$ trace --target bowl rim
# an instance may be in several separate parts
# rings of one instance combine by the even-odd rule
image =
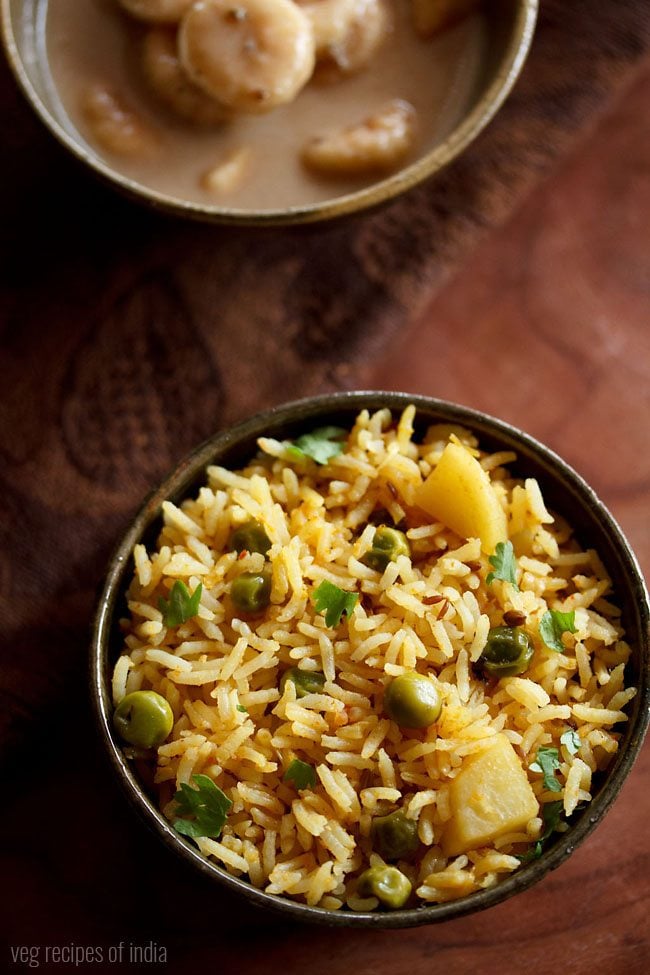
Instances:
[[[129,197],[158,210],[196,220],[227,225],[250,226],[273,226],[305,224],[340,217],[378,206],[413,187],[449,164],[472,142],[494,117],[515,84],[530,49],[538,14],[539,0],[514,0],[517,6],[505,52],[492,81],[479,98],[474,107],[439,145],[419,159],[395,173],[359,190],[316,203],[279,209],[257,210],[195,203],[155,190],[118,172],[68,132],[46,105],[33,84],[20,53],[11,12],[11,0],[0,0],[0,31],[6,56],[15,78],[25,97],[42,122],[59,143],[103,180]]]
[[[641,749],[650,719],[650,601],[638,561],[617,522],[587,482],[554,451],[509,423],[478,410],[433,397],[372,390],[361,390],[324,394],[300,399],[265,410],[208,438],[188,454],[147,497],[112,554],[93,623],[89,662],[91,699],[105,751],[123,789],[141,817],[175,853],[206,876],[245,896],[254,905],[277,910],[297,921],[305,921],[333,927],[370,928],[405,928],[444,921],[491,907],[528,888],[558,866],[589,836],[616,798]],[[518,444],[542,463],[580,503],[595,511],[605,533],[616,541],[622,566],[638,607],[639,686],[626,750],[619,752],[602,788],[577,822],[537,859],[526,864],[494,886],[453,901],[382,913],[331,911],[266,893],[205,858],[195,847],[176,833],[143,789],[113,735],[111,718],[113,709],[108,682],[104,680],[115,607],[134,546],[160,515],[162,501],[171,496],[182,497],[209,464],[236,445],[285,425],[297,425],[333,414],[386,407],[397,413],[410,404],[427,413],[440,415],[438,422],[462,423],[478,434]]]

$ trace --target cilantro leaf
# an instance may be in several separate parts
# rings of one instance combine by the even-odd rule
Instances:
[[[200,826],[196,821],[184,819],[178,819],[174,822],[173,826],[176,832],[193,839],[197,839],[207,835],[204,828]],[[211,838],[217,838],[219,834],[217,833]]]
[[[529,862],[540,857],[542,853],[542,843],[539,839],[526,853],[520,854],[515,854],[516,859],[523,863]]]
[[[489,573],[486,580],[488,584],[497,579],[511,583],[515,589],[519,589],[516,579],[516,561],[512,542],[508,540],[505,543],[501,542],[497,543],[495,553],[489,557],[489,561],[494,570]]]
[[[533,847],[524,854],[516,856],[522,862],[527,862],[540,857],[542,853],[543,845],[557,829],[561,820],[561,814],[563,807],[563,802],[560,800],[544,804],[542,811],[542,816],[545,827],[544,831]]]
[[[570,729],[563,733],[560,738],[560,742],[566,747],[570,754],[575,755],[580,749],[582,742],[577,732]]]
[[[561,638],[564,632],[576,633],[575,618],[575,611],[565,612],[553,610],[549,610],[542,616],[539,626],[539,633],[544,643],[548,648],[560,653],[564,653],[566,649],[563,644]]]
[[[177,812],[183,815],[193,815],[194,819],[177,819],[173,825],[176,831],[193,839],[204,837],[219,838],[233,803],[218,786],[207,775],[196,774],[191,777],[198,787],[195,789],[184,783],[175,794],[174,798],[177,804]]]
[[[333,426],[324,426],[316,429],[299,437],[294,441],[286,442],[287,452],[292,458],[299,459],[310,458],[319,464],[324,464],[332,458],[342,453],[344,448],[344,442],[347,432],[344,428]]]
[[[541,772],[543,775],[543,784],[545,789],[554,792],[561,792],[562,788],[554,773],[560,768],[559,754],[557,748],[541,746],[538,750],[535,762],[529,766],[530,770],[536,772]]]
[[[298,759],[294,759],[290,764],[287,769],[284,776],[284,781],[292,781],[297,789],[301,790],[309,787],[313,787],[316,783],[316,774],[314,768],[310,765]]]
[[[547,839],[557,828],[561,819],[561,814],[563,807],[562,799],[544,804],[542,811],[542,817],[546,828],[541,838],[543,840]]]
[[[248,713],[248,708],[240,704],[237,704],[236,709],[238,711],[244,713]]]
[[[199,583],[191,596],[186,586],[182,581],[177,580],[172,588],[169,600],[160,597],[158,603],[159,608],[163,615],[163,622],[166,627],[174,627],[186,622],[197,614],[202,591],[202,583]]]
[[[359,598],[358,593],[344,590],[324,579],[314,592],[313,597],[314,606],[318,612],[324,612],[327,626],[334,627],[339,625],[343,612],[349,617]]]

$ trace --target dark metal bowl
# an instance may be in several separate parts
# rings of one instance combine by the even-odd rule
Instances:
[[[91,651],[91,689],[100,734],[117,777],[139,813],[169,847],[205,875],[258,905],[279,910],[295,919],[335,926],[381,928],[414,926],[445,920],[490,907],[527,888],[561,864],[592,831],[615,799],[640,750],[649,720],[650,692],[649,599],[637,560],[615,520],[585,481],[556,454],[531,437],[508,424],[474,410],[431,398],[386,392],[348,392],[305,399],[270,410],[213,437],[191,453],[146,501],[113,555],[94,623]],[[179,503],[204,483],[206,465],[214,463],[236,468],[245,464],[255,452],[258,436],[291,437],[316,425],[333,423],[349,427],[360,410],[388,407],[397,415],[410,402],[417,408],[416,429],[438,422],[459,423],[473,430],[486,450],[516,450],[518,462],[509,466],[515,474],[537,477],[548,505],[566,517],[581,542],[597,549],[611,576],[617,603],[621,606],[626,633],[632,649],[627,680],[639,689],[630,709],[625,734],[612,766],[594,781],[593,800],[583,812],[575,814],[568,832],[556,835],[540,858],[527,864],[495,886],[448,903],[382,913],[333,912],[270,895],[233,876],[203,856],[171,828],[138,781],[113,732],[110,681],[111,669],[121,649],[121,637],[116,625],[130,570],[134,544],[154,540],[160,527],[161,503],[167,498]]]
[[[362,189],[342,196],[333,189],[331,199],[309,205],[260,210],[195,203],[157,191],[122,174],[87,145],[65,114],[48,69],[45,39],[45,15],[47,0],[0,0],[2,36],[7,57],[17,81],[35,112],[62,145],[99,176],[127,195],[151,206],[186,217],[211,222],[244,225],[302,224],[329,219],[373,207],[413,187],[444,167],[465,149],[492,119],[513,87],[526,58],[533,37],[539,0],[488,0],[484,10],[488,35],[478,80],[464,116],[440,142],[418,159],[385,178],[379,178]]]

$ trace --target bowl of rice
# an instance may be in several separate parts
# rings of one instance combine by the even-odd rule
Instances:
[[[148,499],[114,553],[95,619],[91,655],[91,682],[100,733],[121,785],[165,844],[219,884],[297,919],[346,926],[404,927],[441,921],[493,905],[534,883],[565,860],[596,826],[615,798],[643,742],[649,711],[648,596],[638,564],[621,530],[589,486],[557,455],[514,427],[476,411],[430,398],[385,392],[355,392],[314,397],[271,410],[217,435],[194,451]]]

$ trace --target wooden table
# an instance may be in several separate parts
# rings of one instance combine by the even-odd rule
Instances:
[[[405,330],[367,381],[378,388],[401,389],[448,398],[495,414],[523,427],[561,454],[591,483],[622,526],[636,552],[647,580],[650,576],[650,237],[650,65],[576,154],[537,192],[502,230],[483,245],[411,328]],[[566,864],[513,903],[501,905],[478,917],[454,922],[430,933],[421,955],[399,935],[384,951],[399,949],[397,967],[374,970],[426,972],[439,964],[448,975],[465,973],[558,972],[583,975],[597,968],[612,975],[643,975],[650,971],[650,752],[648,742],[608,818]]]
[[[142,495],[183,452],[217,425],[294,394],[338,387],[373,386],[432,394],[472,405],[514,422],[555,448],[592,483],[624,527],[646,573],[650,568],[650,439],[650,112],[650,63],[631,28],[626,37],[627,85],[597,124],[587,98],[571,100],[582,139],[571,154],[565,116],[545,149],[526,157],[525,178],[489,183],[499,126],[432,192],[347,227],[296,236],[289,231],[257,235],[175,224],[136,210],[91,183],[48,143],[2,79],[11,104],[10,155],[5,157],[4,228],[2,355],[0,557],[3,643],[0,672],[4,815],[0,844],[4,896],[2,960],[10,972],[28,969],[15,950],[36,951],[43,971],[218,971],[235,975],[308,972],[312,975],[497,975],[513,973],[644,975],[650,970],[650,759],[647,746],[606,821],[564,866],[525,894],[481,914],[429,928],[398,932],[331,932],[293,924],[254,910],[197,880],[133,819],[99,750],[85,699],[86,628],[106,556]],[[442,209],[447,198],[453,212],[435,211],[442,237],[425,251],[427,220],[414,224],[422,202]],[[602,3],[575,2],[570,15],[630,17],[630,0],[605,13]],[[501,124],[518,125],[532,88],[530,72]],[[594,80],[614,77],[615,55],[601,53]],[[284,366],[267,373],[261,363],[285,343]],[[553,44],[561,32],[550,1],[545,35]],[[294,270],[303,244],[319,271]],[[262,308],[255,294],[259,284],[284,310]],[[48,948],[87,953],[77,966]],[[201,400],[187,398],[186,380],[198,382]],[[73,211],[62,205],[61,186],[77,201]],[[222,252],[217,278],[207,273],[216,252]],[[200,279],[203,287],[188,300],[189,282]],[[226,334],[232,358],[218,360]],[[232,380],[234,358],[249,364]],[[529,70],[534,77],[542,61],[534,51]],[[584,114],[592,118],[593,134],[585,135]],[[147,948],[149,966],[135,960]],[[463,209],[472,189],[475,207]]]

